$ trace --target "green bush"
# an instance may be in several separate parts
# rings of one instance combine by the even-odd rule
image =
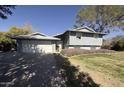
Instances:
[[[25,30],[21,28],[15,27],[11,27],[9,31],[7,32],[0,32],[0,51],[5,51],[3,52],[10,51],[13,49],[16,50],[16,40],[11,39],[10,36],[14,36],[23,35],[30,34],[31,32],[32,31]]]

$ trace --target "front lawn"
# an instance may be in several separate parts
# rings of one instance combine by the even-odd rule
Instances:
[[[113,53],[97,54],[87,54],[79,55],[71,57],[70,58],[71,63],[77,66],[79,66],[82,71],[88,72],[93,79],[102,86],[124,86],[124,52],[116,52],[118,53]]]

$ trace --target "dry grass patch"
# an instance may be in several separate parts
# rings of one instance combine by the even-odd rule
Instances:
[[[114,53],[98,54],[93,54],[81,55],[70,57],[70,61],[75,65],[79,65],[81,69],[89,73],[94,73],[91,75],[95,74],[95,78],[99,77],[99,74],[102,74],[102,77],[99,78],[105,78],[101,85],[106,86],[124,86],[124,77],[123,79],[124,75],[124,52],[116,52],[118,53]],[[105,79],[107,79],[111,82],[109,82]],[[100,82],[99,80],[98,82]],[[97,79],[96,80],[97,82]]]

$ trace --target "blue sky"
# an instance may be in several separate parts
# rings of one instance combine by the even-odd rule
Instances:
[[[13,10],[13,15],[11,16],[6,20],[4,20],[0,19],[0,31],[8,31],[10,27],[15,26],[19,27],[23,27],[25,23],[26,24],[31,24],[33,28],[34,31],[41,32],[47,35],[53,35],[64,32],[66,30],[70,28],[72,28],[75,23],[76,15],[79,10],[80,9],[82,9],[80,8],[84,6],[80,6],[77,5],[73,6],[65,6],[67,5],[61,6],[63,5],[59,6],[42,6],[44,5],[38,6],[31,6],[27,5],[29,6],[16,6],[16,8],[17,9]],[[117,35],[118,34],[124,34],[124,32],[117,32],[119,31],[109,34],[111,35],[106,36],[107,38],[113,36]]]
[[[7,20],[0,20],[0,31],[8,31],[8,29],[12,26],[17,26],[21,27],[25,24],[27,23],[32,25],[33,26],[33,30],[36,31],[41,32],[45,34],[52,35],[56,35],[54,34],[60,33],[64,31],[69,28],[72,28],[75,23],[76,14],[78,11],[82,6],[46,6],[40,5],[42,6],[17,6],[15,10],[13,11],[13,15],[8,18]]]

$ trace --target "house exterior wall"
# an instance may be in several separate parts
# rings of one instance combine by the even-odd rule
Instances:
[[[84,32],[73,32],[75,31],[71,32],[73,31],[68,31],[62,35],[57,38],[61,38],[62,42],[63,42],[62,47],[63,45],[62,49],[71,48],[77,48],[91,50],[96,49],[100,49],[102,45],[103,40],[102,36],[104,35],[101,35],[93,33],[88,33],[86,32],[91,32],[88,30],[86,30],[84,34]],[[77,34],[76,36],[77,33],[81,36],[81,38],[77,38]],[[86,35],[88,34],[89,36]]]
[[[99,46],[100,47],[95,47],[91,46],[89,47],[80,47],[80,49],[92,50],[96,49],[95,50],[102,48]]]
[[[58,46],[58,49],[56,49],[57,51],[55,52],[61,52],[62,48],[62,43],[63,45],[62,41],[58,41],[56,45]]]
[[[69,45],[94,45],[101,46],[102,44],[103,39],[102,38],[88,37],[81,37],[81,39],[80,39],[75,36],[71,36],[70,34],[69,39]]]
[[[61,39],[62,49],[64,49],[68,47],[69,43],[69,33],[67,32],[65,33],[63,33],[65,34],[59,37],[57,37]]]
[[[91,47],[80,47],[80,49],[92,50],[91,49]]]
[[[26,53],[52,53],[56,52],[56,46],[55,41],[48,41],[34,40],[19,40],[17,41],[19,45],[18,49],[17,47],[17,51],[18,51]]]
[[[73,36],[70,31],[69,35],[69,39],[68,37],[69,42],[67,46],[67,48],[77,48],[91,50],[96,49],[100,49],[102,45],[103,40],[102,36],[100,36],[97,34],[90,34],[90,36],[82,36],[83,33],[77,32],[73,32]],[[77,33],[82,37],[78,38],[77,37],[76,33],[77,35]]]
[[[98,46],[68,46],[69,49],[79,48],[80,49],[92,50],[97,49],[95,50],[102,48],[100,46],[96,47]]]
[[[17,51],[20,52],[22,51],[22,44],[21,40],[17,40]]]

